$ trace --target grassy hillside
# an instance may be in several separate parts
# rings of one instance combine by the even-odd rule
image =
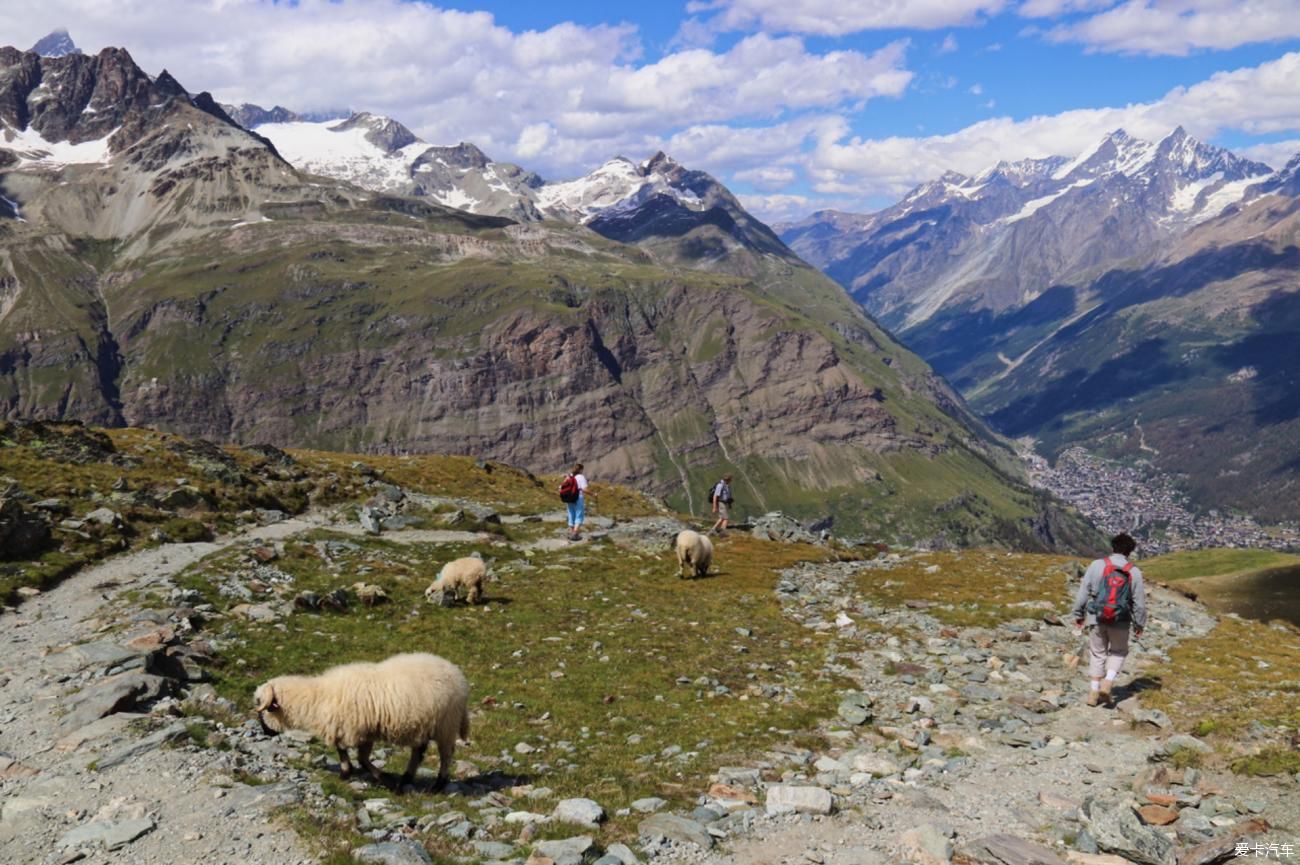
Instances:
[[[1141,565],[1144,573],[1153,579],[1170,582],[1193,578],[1237,574],[1285,566],[1300,566],[1300,556],[1268,550],[1224,548],[1177,552],[1142,560]]]

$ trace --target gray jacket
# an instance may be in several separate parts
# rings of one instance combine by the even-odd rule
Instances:
[[[1072,617],[1075,621],[1086,618],[1085,625],[1090,626],[1097,624],[1096,616],[1088,608],[1092,599],[1101,593],[1101,581],[1106,559],[1093,560],[1086,571],[1075,599]],[[1131,620],[1136,629],[1140,630],[1145,628],[1147,616],[1146,595],[1142,572],[1135,565],[1131,571],[1131,591],[1132,601]],[[1118,567],[1128,563],[1128,559],[1122,555],[1113,553],[1107,558]]]

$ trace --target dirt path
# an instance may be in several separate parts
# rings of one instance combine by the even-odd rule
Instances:
[[[231,764],[213,760],[214,751],[162,745],[166,739],[184,742],[184,723],[177,720],[151,735],[131,725],[144,725],[144,716],[121,713],[76,729],[65,713],[104,682],[102,673],[123,666],[122,676],[141,675],[129,654],[112,651],[117,640],[105,639],[104,630],[121,624],[108,617],[108,604],[125,592],[152,588],[210,554],[241,542],[277,540],[327,524],[323,517],[309,515],[231,535],[210,543],[175,544],[123,554],[75,575],[51,591],[29,600],[15,613],[0,615],[0,856],[2,862],[293,863],[312,860],[294,833],[267,821],[268,810],[301,794],[281,785],[250,787],[233,781]]]

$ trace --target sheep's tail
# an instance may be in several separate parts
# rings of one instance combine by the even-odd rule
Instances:
[[[460,721],[459,738],[468,744],[470,735],[470,716],[467,706],[462,711],[462,716]]]

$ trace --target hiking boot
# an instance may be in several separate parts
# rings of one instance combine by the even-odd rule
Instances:
[[[1110,705],[1112,701],[1112,692],[1113,680],[1102,680],[1100,688],[1100,702],[1106,705]]]
[[[1095,707],[1099,705],[1100,701],[1100,692],[1097,690],[1090,690],[1085,702],[1088,707]]]

